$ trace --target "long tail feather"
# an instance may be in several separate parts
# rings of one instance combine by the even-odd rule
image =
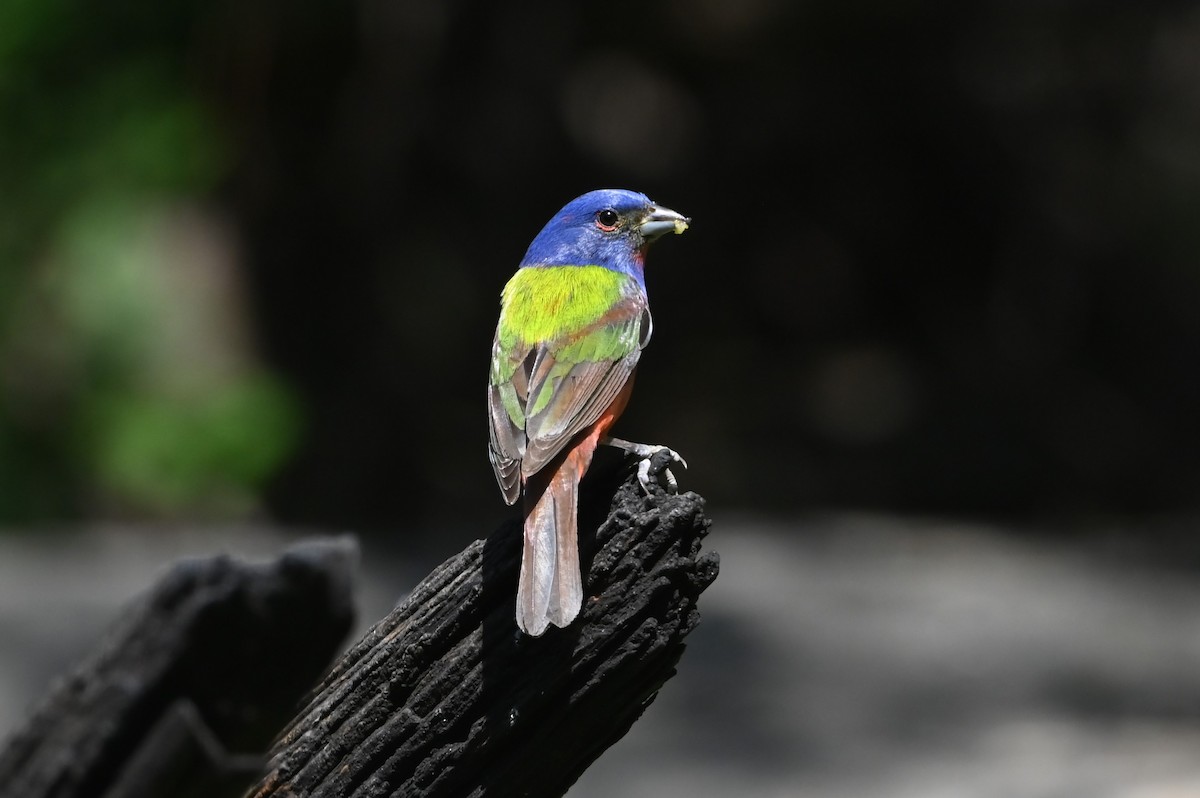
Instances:
[[[581,567],[579,559],[578,512],[578,485],[583,473],[578,473],[573,479],[567,480],[555,497],[553,512],[555,523],[556,549],[557,557],[549,603],[546,614],[550,622],[559,627],[564,627],[571,623],[580,611],[583,597]]]
[[[589,429],[579,435],[574,444],[526,481],[524,492],[524,543],[516,606],[516,621],[521,630],[532,636],[542,635],[551,623],[563,628],[575,620],[582,606],[583,588],[579,557],[578,520],[578,494],[580,481],[590,466],[597,444],[626,406],[633,384],[632,375],[609,406]]]
[[[532,636],[540,636],[550,624],[561,627],[568,625],[578,614],[582,605],[583,591],[579,559],[577,519],[579,482],[590,463],[594,445],[588,446],[589,441],[583,441],[554,464],[552,474],[544,478],[539,474],[537,480],[540,484],[527,486],[523,552],[516,605],[516,621],[521,630]]]

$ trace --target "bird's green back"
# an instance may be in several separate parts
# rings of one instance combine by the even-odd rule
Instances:
[[[541,343],[549,342],[580,332],[598,320],[629,292],[633,281],[629,276],[600,266],[553,266],[549,267],[525,267],[518,270],[503,289],[501,314],[497,333],[501,349],[510,351]]]
[[[548,406],[559,385],[559,380],[579,364],[620,361],[644,343],[642,319],[646,303],[638,283],[627,275],[599,266],[557,266],[549,267],[523,267],[517,271],[502,292],[502,305],[489,381],[499,388],[499,398],[516,427],[524,428],[527,416],[536,415]],[[551,355],[553,364],[531,397],[520,396],[512,383],[516,369],[529,366],[524,360],[532,350],[545,350]]]

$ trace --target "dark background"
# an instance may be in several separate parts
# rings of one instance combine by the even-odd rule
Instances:
[[[842,506],[1056,522],[1059,530],[1090,519],[1195,512],[1200,481],[1200,376],[1200,17],[1191,3],[1110,4],[685,2],[480,4],[412,2],[53,2],[9,2],[0,14],[0,515],[9,524],[90,518],[275,518],[289,525],[377,530],[494,521],[505,513],[485,456],[484,381],[499,291],[539,227],[568,199],[593,187],[630,187],[695,218],[689,234],[657,244],[647,270],[657,329],[619,435],[678,448],[692,464],[683,481],[719,507],[773,511]]]
[[[0,20],[0,738],[15,726],[53,678],[86,653],[127,602],[176,559],[220,551],[271,557],[303,530],[363,532],[362,622],[377,619],[437,563],[509,517],[487,463],[484,385],[500,290],[541,225],[570,198],[595,187],[630,187],[695,218],[691,231],[655,245],[646,274],[657,326],[618,435],[676,447],[691,463],[682,484],[707,496],[723,573],[701,600],[702,621],[674,678],[629,736],[591,767],[572,795],[1121,796],[1198,794],[1200,547],[1192,543],[1200,498],[1200,11],[1186,3],[831,2],[670,0],[604,4],[293,0],[3,0]]]

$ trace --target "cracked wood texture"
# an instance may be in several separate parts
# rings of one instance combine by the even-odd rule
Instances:
[[[709,524],[697,494],[669,495],[657,488],[647,497],[632,473],[623,479],[597,476],[585,482],[580,515],[581,545],[586,587],[584,609],[573,624],[535,638],[520,634],[513,618],[522,529],[516,519],[441,565],[343,657],[276,745],[267,774],[252,792],[254,798],[417,796],[560,796],[599,755],[626,733],[675,671],[687,635],[698,623],[697,597],[718,576],[718,555],[700,549]]]
[[[0,798],[151,798],[242,794],[262,767],[263,757],[231,756],[225,752],[262,752],[295,711],[296,705],[333,659],[353,622],[352,578],[358,548],[350,538],[302,542],[267,564],[249,564],[224,556],[181,561],[127,610],[86,659],[74,671],[54,685],[27,722],[0,748]]]

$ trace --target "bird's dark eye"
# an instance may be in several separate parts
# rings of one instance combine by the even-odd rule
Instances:
[[[599,228],[606,232],[613,232],[620,224],[620,217],[613,209],[605,209],[600,211],[596,215],[596,223]]]

